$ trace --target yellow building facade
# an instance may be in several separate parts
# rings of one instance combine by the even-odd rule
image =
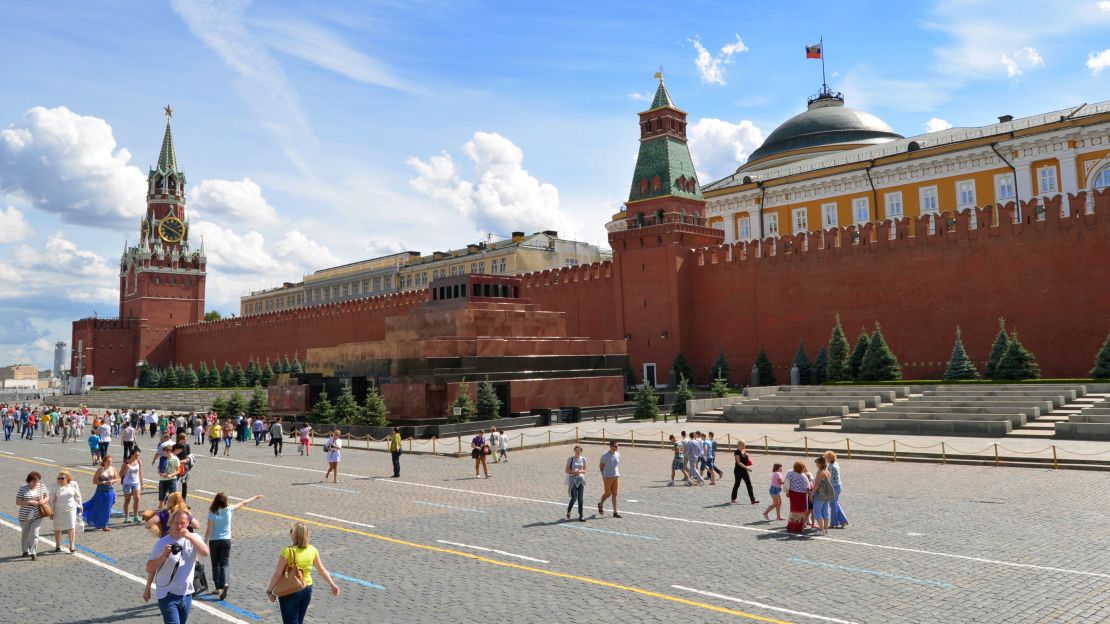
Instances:
[[[709,224],[723,230],[729,243],[947,212],[954,213],[991,205],[1030,201],[1105,188],[1110,181],[1110,102],[1090,104],[1018,119],[1002,116],[997,123],[980,127],[954,128],[912,137],[900,137],[871,115],[843,107],[843,96],[826,92],[811,101],[809,110],[782,124],[736,173],[705,186]],[[1015,219],[1036,219],[1042,215],[1017,212]]]

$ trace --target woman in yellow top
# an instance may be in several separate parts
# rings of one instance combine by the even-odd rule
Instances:
[[[267,588],[267,596],[271,602],[278,600],[283,624],[303,624],[306,613],[311,601],[313,581],[311,575],[313,566],[328,584],[333,595],[339,596],[340,590],[325,567],[317,549],[309,544],[309,528],[301,522],[296,522],[292,525],[290,533],[292,545],[284,548]],[[306,586],[299,591],[279,598],[273,591],[284,570],[292,562],[301,570]]]
[[[208,427],[208,435],[210,443],[210,454],[215,457],[218,454],[220,441],[222,436],[222,428],[218,420],[214,420]]]

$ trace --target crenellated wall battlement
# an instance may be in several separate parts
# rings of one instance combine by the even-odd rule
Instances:
[[[563,267],[556,269],[549,269],[518,275],[522,282],[522,289],[559,285],[568,285],[580,282],[603,280],[612,280],[612,261],[603,261],[572,267]]]
[[[1106,228],[1110,220],[1110,189],[1094,193],[1092,204],[1088,206],[1086,192],[1068,196],[1068,216],[1062,216],[1063,195],[1021,202],[1021,220],[1014,222],[1015,202],[975,208],[977,227],[973,228],[971,211],[953,212],[835,228],[821,231],[690,249],[691,258],[696,266],[723,264],[750,267],[761,262],[815,262],[830,256],[834,257],[897,251],[935,245],[977,245],[985,242],[1030,234],[1044,234],[1054,229],[1069,230],[1076,228]]]
[[[78,331],[118,331],[129,332],[138,329],[140,325],[139,319],[102,318],[89,317],[73,321],[73,330]]]

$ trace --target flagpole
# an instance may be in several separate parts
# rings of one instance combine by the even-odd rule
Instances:
[[[823,46],[823,36],[819,39],[820,47],[820,52],[822,64],[822,70],[823,90],[828,91],[825,69],[825,50]]]

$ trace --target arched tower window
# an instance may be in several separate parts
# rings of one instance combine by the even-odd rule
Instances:
[[[174,193],[176,190],[176,176],[171,175],[166,177],[167,185],[166,183],[167,189],[170,193]]]
[[[697,192],[697,184],[695,178],[690,178],[687,182],[687,188],[688,192],[695,193]]]
[[[675,185],[679,191],[687,191],[687,181],[684,175],[678,178],[675,182]]]
[[[652,192],[661,190],[661,181],[658,176],[654,176],[651,181],[651,188]]]
[[[1090,187],[1091,191],[1105,189],[1110,186],[1110,165],[1108,165],[1103,167],[1100,171],[1096,173],[1092,179]]]
[[[637,227],[644,227],[645,223],[645,216],[643,212],[638,212],[636,216],[636,223]]]
[[[665,217],[665,213],[663,209],[656,210],[656,224],[663,224]]]
[[[646,178],[640,180],[639,186],[641,195],[648,192],[649,188],[649,183]]]

